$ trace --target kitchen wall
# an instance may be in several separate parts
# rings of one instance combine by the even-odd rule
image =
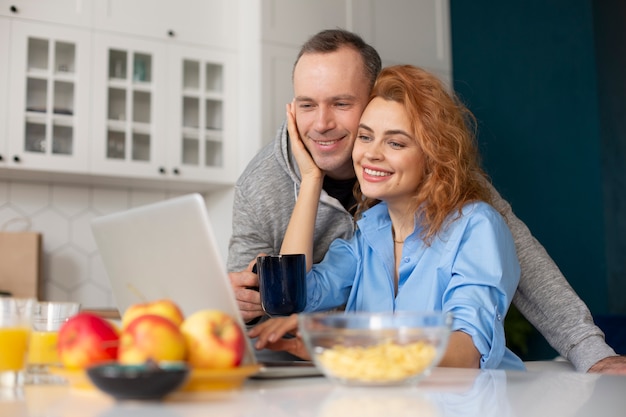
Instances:
[[[622,0],[593,1],[593,12],[597,67],[598,71],[598,95],[603,184],[607,264],[609,308],[611,312],[626,315],[626,240],[626,170],[623,165],[626,160],[626,125],[624,121],[624,104],[626,100],[626,30],[624,26],[624,16],[626,16],[626,3]],[[623,338],[626,342],[626,329]]]
[[[42,299],[63,301],[68,300],[81,302],[85,307],[113,307],[114,303],[108,281],[90,230],[90,221],[95,217],[176,196],[169,192],[85,186],[63,185],[0,180],[0,228],[12,231],[22,230],[26,227],[43,234],[43,271]],[[19,222],[12,219],[23,219]]]

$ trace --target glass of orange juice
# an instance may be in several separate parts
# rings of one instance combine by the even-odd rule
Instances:
[[[30,336],[30,342],[28,351],[26,381],[29,384],[41,384],[62,383],[60,379],[49,372],[49,366],[59,366],[60,363],[57,352],[57,348],[58,332],[62,325],[71,317],[79,312],[80,308],[80,303],[70,302],[41,301],[35,305],[32,321],[32,328]]]
[[[0,385],[5,386],[19,386],[23,380],[21,377],[23,373],[28,346],[33,309],[36,301],[34,299],[26,298],[0,297]]]

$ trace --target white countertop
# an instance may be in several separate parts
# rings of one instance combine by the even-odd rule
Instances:
[[[385,388],[357,388],[336,386],[323,377],[314,377],[272,380],[248,380],[240,391],[174,394],[162,402],[117,402],[97,391],[75,389],[64,386],[28,386],[20,393],[2,391],[0,395],[0,416],[5,417],[92,417],[201,417],[259,416],[277,417],[378,416],[390,417],[405,416],[436,417],[461,416],[515,416],[550,417],[587,416],[596,417],[626,415],[626,377],[575,373],[568,365],[550,364],[546,366],[529,366],[530,372],[485,371],[439,368],[416,386]]]

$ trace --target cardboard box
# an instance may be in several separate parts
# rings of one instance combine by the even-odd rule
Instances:
[[[0,233],[0,291],[8,292],[15,297],[32,297],[39,299],[41,292],[42,234],[35,232],[8,232],[4,231]]]

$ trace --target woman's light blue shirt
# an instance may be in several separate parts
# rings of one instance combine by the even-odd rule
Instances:
[[[394,245],[392,237],[391,223],[386,204],[382,202],[366,211],[357,223],[358,229],[351,240],[338,239],[333,242],[321,263],[314,265],[307,277],[307,311],[320,311],[346,305],[346,311],[410,311],[434,310],[453,313],[452,331],[460,330],[470,335],[481,356],[481,368],[524,369],[522,361],[505,346],[503,321],[519,281],[520,269],[511,233],[500,214],[488,204],[481,202],[467,204],[462,211],[462,215],[454,220],[427,247],[419,237],[419,227],[405,240],[399,268],[398,292],[394,297]]]

